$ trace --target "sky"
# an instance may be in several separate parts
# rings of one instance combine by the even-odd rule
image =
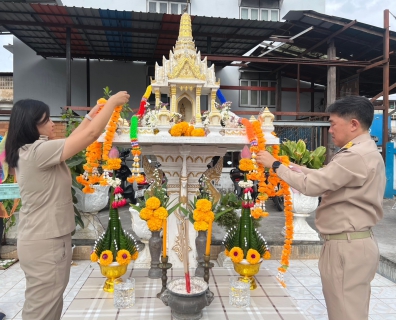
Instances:
[[[326,0],[326,14],[346,18],[351,20],[355,19],[360,22],[369,24],[380,27],[383,27],[383,23],[384,9],[388,9],[396,16],[396,0]],[[0,35],[0,72],[13,72],[13,55],[7,50],[3,48],[3,45],[12,44],[13,40],[13,37],[8,35]],[[390,28],[392,31],[396,31],[396,20],[391,14],[390,19]],[[85,0],[83,4],[87,7],[95,7],[96,0]],[[73,0],[62,0],[64,5],[76,5]]]

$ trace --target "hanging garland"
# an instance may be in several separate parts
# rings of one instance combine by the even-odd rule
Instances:
[[[293,219],[291,195],[289,185],[284,181],[279,178],[272,168],[269,169],[269,178],[266,177],[264,166],[256,162],[257,152],[266,150],[266,141],[261,126],[261,122],[257,120],[252,123],[247,119],[241,117],[240,121],[245,127],[247,136],[250,143],[250,149],[253,166],[247,177],[250,180],[258,180],[258,194],[255,205],[251,210],[251,215],[256,219],[262,216],[265,217],[269,215],[265,210],[265,202],[269,197],[280,196],[284,195],[285,233],[285,237],[281,260],[281,265],[278,269],[278,273],[277,278],[283,287],[287,287],[284,279],[284,275],[289,266],[289,260],[291,252],[291,247],[293,239]],[[273,145],[271,154],[286,166],[289,166],[291,160],[286,156],[279,156],[279,145]],[[266,259],[271,256],[268,250]]]

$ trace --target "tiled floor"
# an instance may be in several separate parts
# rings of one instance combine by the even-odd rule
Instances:
[[[228,306],[227,287],[227,280],[230,275],[235,275],[234,271],[220,268],[212,269],[215,281],[211,282],[210,287],[215,295],[215,299],[210,306],[204,309],[204,315],[202,319],[225,319],[222,309],[226,307],[228,319],[265,319],[277,319],[292,320],[303,319],[318,320],[327,319],[327,313],[321,289],[317,260],[293,260],[286,277],[288,287],[285,291],[272,276],[276,274],[279,262],[271,260],[264,263],[257,279],[262,286],[252,292],[252,301],[250,309],[232,309]],[[151,280],[146,277],[148,270],[140,269],[130,270],[124,277],[131,276],[136,279],[137,298],[135,307],[131,309],[114,310],[112,295],[104,292],[100,289],[103,283],[103,278],[96,265],[86,261],[76,261],[71,271],[70,281],[64,295],[64,313],[62,319],[170,319],[169,310],[158,298],[151,298],[160,290],[161,280]],[[21,310],[23,305],[25,282],[24,275],[18,263],[4,271],[0,271],[0,307],[7,315],[7,319],[21,319]],[[370,319],[374,320],[385,319],[396,319],[396,284],[376,274],[372,284],[372,292],[370,310]],[[181,275],[180,270],[172,270],[172,277]],[[298,315],[299,311],[306,316]]]

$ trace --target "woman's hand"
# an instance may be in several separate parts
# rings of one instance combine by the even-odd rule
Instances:
[[[119,92],[113,95],[108,99],[108,103],[114,104],[114,106],[119,106],[123,105],[129,101],[130,95],[126,92],[128,91],[119,91]]]
[[[260,151],[257,155],[256,159],[257,163],[261,164],[262,165],[267,168],[271,168],[274,161],[276,161],[276,157],[275,159],[268,151]]]

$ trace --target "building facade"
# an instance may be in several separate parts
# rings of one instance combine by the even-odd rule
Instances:
[[[57,116],[61,114],[63,108],[66,104],[66,59],[44,59],[19,40],[14,38],[13,50],[14,54],[14,101],[25,98],[31,98],[45,101],[50,106],[52,115]],[[212,16],[223,18],[266,20],[272,21],[279,20],[290,10],[313,10],[324,13],[325,7],[325,0],[310,1],[306,0],[297,1],[293,0],[274,1],[266,0],[190,0],[188,4],[188,10],[191,15]],[[146,87],[154,75],[154,67],[140,62],[100,61],[90,60],[90,85],[91,107],[101,95],[104,87],[109,86],[113,91],[126,90],[131,93],[130,105],[132,109],[137,108]],[[84,1],[84,7],[100,7],[104,9],[179,14],[185,9],[186,1],[126,0],[103,1]],[[277,81],[274,75],[270,75],[265,72],[247,72],[235,66],[230,66],[222,68],[216,68],[216,77],[220,79],[221,85],[232,86],[252,86],[275,87]],[[264,106],[275,109],[275,95],[273,91],[222,90],[226,99],[232,102],[232,110],[237,111],[250,111],[255,114]],[[72,106],[87,106],[86,61],[79,59],[73,59],[71,68],[72,84]],[[296,91],[283,91],[282,96],[282,111],[295,111]],[[310,111],[310,104],[311,94],[302,92],[300,97],[301,111]],[[296,88],[296,81],[285,77],[282,81],[282,87],[291,88]],[[324,94],[315,92],[315,104],[320,112]],[[81,6],[81,1],[71,0],[62,0],[65,6]],[[309,88],[311,84],[302,82],[300,88]],[[207,101],[203,100],[202,105],[203,109],[207,108]]]

